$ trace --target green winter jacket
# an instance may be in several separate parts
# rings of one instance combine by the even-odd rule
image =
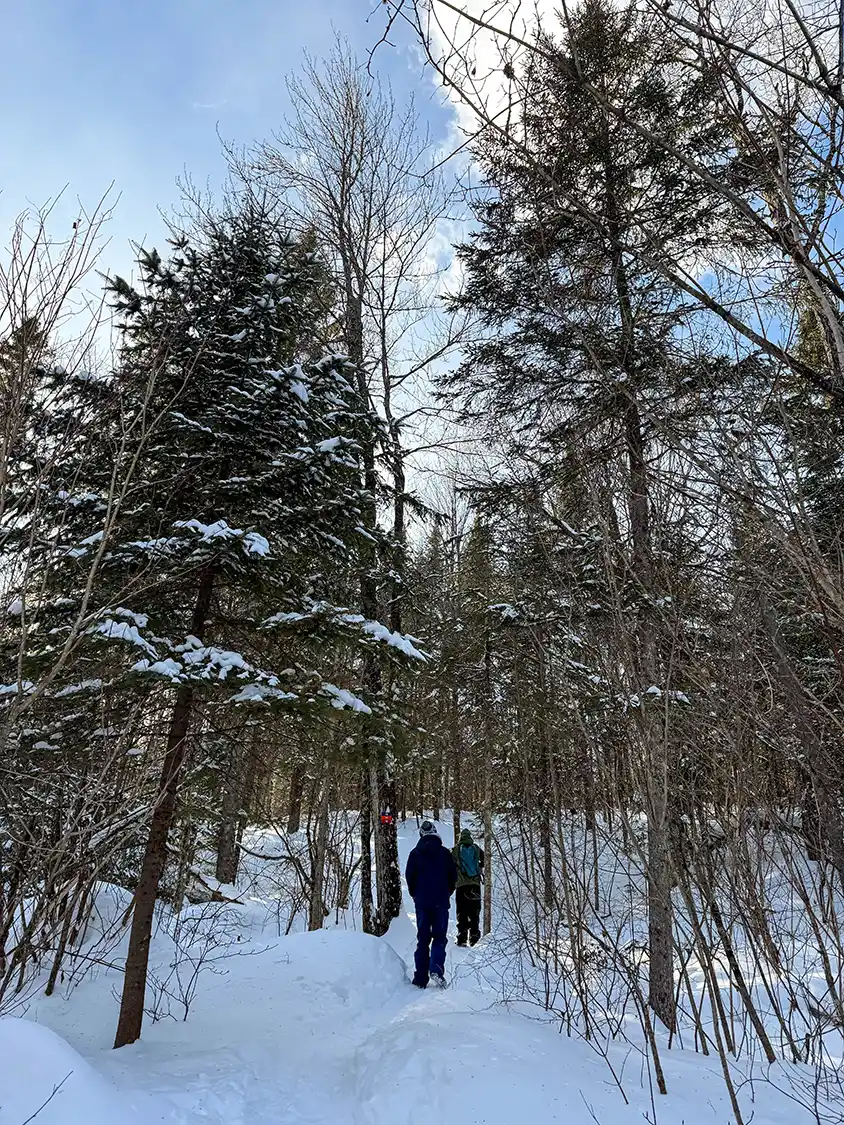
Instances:
[[[484,851],[475,844],[472,836],[468,829],[463,829],[460,834],[458,845],[453,848],[452,852],[457,869],[457,888],[469,886],[480,886],[482,879],[482,874],[484,866]],[[461,859],[461,851],[462,847],[470,847],[474,850],[478,875],[473,877],[465,873]]]

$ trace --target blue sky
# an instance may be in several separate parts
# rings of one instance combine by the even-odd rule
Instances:
[[[177,200],[176,178],[186,170],[196,182],[219,184],[225,174],[217,133],[240,144],[269,136],[284,117],[287,105],[285,78],[298,70],[303,50],[319,55],[329,51],[335,28],[363,55],[378,40],[384,22],[374,0],[50,0],[29,0],[6,8],[4,23],[4,55],[0,83],[4,111],[0,120],[0,233],[4,246],[13,217],[29,204],[40,205],[67,185],[67,195],[56,216],[57,227],[70,223],[78,199],[90,207],[113,180],[121,197],[109,229],[111,241],[103,260],[108,268],[129,269],[128,240],[161,242],[162,227],[156,207],[169,207]],[[419,108],[442,137],[449,119],[410,42],[399,39],[396,48],[382,47],[375,58],[380,73],[391,81],[397,99],[416,91]]]

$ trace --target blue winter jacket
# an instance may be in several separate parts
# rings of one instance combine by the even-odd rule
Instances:
[[[447,906],[456,886],[457,878],[457,869],[451,852],[443,846],[441,839],[436,835],[430,835],[421,838],[409,855],[405,873],[409,891],[417,906],[426,909]]]

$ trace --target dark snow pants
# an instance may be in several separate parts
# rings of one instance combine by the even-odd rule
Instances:
[[[449,905],[433,907],[423,907],[417,904],[416,909],[417,936],[418,940],[415,955],[415,967],[414,984],[425,986],[429,979],[429,972],[444,975],[449,915]]]
[[[456,892],[457,934],[459,944],[465,944],[467,937],[473,945],[480,939],[481,886],[469,884],[458,888]]]

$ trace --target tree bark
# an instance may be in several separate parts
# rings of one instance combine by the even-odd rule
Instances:
[[[241,843],[247,824],[249,811],[255,800],[258,771],[258,730],[254,727],[249,744],[239,743],[231,748],[229,759],[229,771],[224,790],[218,838],[216,877],[221,883],[231,885],[236,882],[241,855]]]
[[[373,932],[379,937],[386,931],[382,928],[383,922],[382,910],[387,860],[384,835],[381,830],[380,817],[381,810],[380,797],[379,772],[374,760],[370,760],[369,771],[369,788],[368,792],[373,826],[376,901],[374,905],[373,920]]]
[[[378,888],[378,906],[376,918],[376,933],[385,934],[392,920],[400,915],[402,907],[402,891],[397,839],[398,795],[390,754],[381,754],[377,775],[376,846],[381,856],[381,862],[375,866],[380,873]],[[404,588],[405,554],[405,492],[406,484],[399,426],[392,416],[389,404],[389,374],[385,366],[383,374],[387,415],[391,433],[394,488],[393,538],[397,554],[392,563],[393,575],[389,619],[391,630],[400,634],[403,629],[402,611]],[[394,685],[390,674],[388,695],[393,696]],[[386,365],[386,345],[381,358]]]
[[[485,634],[484,659],[484,685],[485,705],[484,728],[485,757],[484,770],[484,807],[483,811],[484,829],[484,878],[483,901],[483,935],[490,933],[492,928],[492,879],[493,865],[492,858],[493,836],[493,774],[492,761],[493,751],[492,702],[493,698],[492,687],[491,644],[489,627]]]
[[[807,776],[801,787],[800,807],[801,811],[801,834],[806,850],[807,858],[811,861],[817,863],[823,859],[823,845],[817,798],[810,776]]]
[[[675,1017],[673,913],[671,899],[672,879],[671,858],[667,842],[667,825],[655,817],[648,817],[648,834],[647,889],[648,893],[649,1005],[669,1031],[675,1027]]]
[[[457,845],[461,829],[462,783],[462,749],[460,733],[459,699],[457,689],[453,686],[450,697],[451,755],[452,760],[451,783],[451,795],[454,841]]]
[[[377,911],[374,907],[371,885],[371,859],[369,869],[368,905],[363,901],[365,932],[379,932],[390,902],[386,882],[391,848],[386,825],[381,824],[380,815],[379,772],[384,766],[374,738],[374,719],[369,715],[362,723],[361,752],[365,781],[362,791],[361,826],[364,832],[364,803],[368,806],[365,818],[367,822],[367,850],[370,835],[374,829]],[[356,366],[358,391],[362,410],[369,407],[369,392],[364,368],[363,315],[362,301],[363,279],[357,275],[350,246],[342,249],[346,303],[346,331],[350,357]],[[366,501],[362,522],[366,528],[374,532],[377,527],[377,477],[375,435],[371,433],[361,444],[361,464]],[[360,588],[362,614],[367,620],[378,620],[377,556],[374,542],[366,538],[361,553]],[[362,685],[371,702],[380,695],[382,688],[382,671],[378,652],[366,648],[363,658]]]
[[[376,771],[376,792],[380,811],[376,829],[376,871],[378,875],[378,902],[375,925],[375,932],[380,935],[386,933],[393,919],[401,913],[402,893],[397,841],[395,782],[382,771]],[[382,811],[393,818],[389,823],[382,823],[380,817]]]
[[[539,832],[542,855],[543,893],[543,904],[546,912],[550,913],[554,907],[555,895],[553,872],[552,840],[551,823],[547,797],[541,803],[539,813]]]
[[[120,1010],[114,1047],[118,1048],[136,1041],[141,1035],[150,946],[156,901],[167,858],[167,838],[175,817],[179,784],[188,754],[188,743],[195,689],[191,683],[184,683],[178,687],[167,739],[167,746],[140,874],[135,892],[132,925],[126,961]],[[209,569],[201,575],[190,632],[201,640],[206,630],[214,586],[215,573]]]
[[[217,853],[215,875],[221,884],[231,884],[235,882],[239,860],[237,839],[239,815],[242,797],[242,765],[238,748],[233,746],[230,752],[228,762],[228,774],[224,782],[221,815],[217,836]]]
[[[363,933],[374,933],[372,873],[372,844],[371,839],[372,831],[369,769],[367,764],[361,771],[360,786],[360,846],[361,850],[360,883],[362,922]]]
[[[325,782],[322,791],[318,815],[316,842],[312,868],[312,878],[308,925],[309,931],[314,931],[322,928],[325,918],[325,911],[323,898],[328,831],[329,811],[328,786]]]
[[[536,638],[538,705],[538,724],[540,760],[537,771],[540,788],[536,801],[539,818],[539,830],[543,864],[543,901],[546,912],[553,911],[556,895],[553,860],[551,824],[552,820],[553,774],[552,744],[548,729],[549,704],[545,662],[546,646],[544,633],[541,628]]]
[[[181,913],[189,882],[190,874],[195,854],[198,831],[196,824],[186,819],[182,826],[179,850],[179,866],[173,900],[173,908],[177,914]]]
[[[676,1018],[673,961],[672,871],[668,803],[669,778],[666,734],[643,713],[645,788],[648,841],[647,882],[648,893],[649,1005],[667,1028],[673,1030]],[[627,279],[622,256],[619,252],[615,257],[616,286],[623,329],[624,349],[621,366],[631,374],[629,397],[624,420],[629,477],[628,501],[632,543],[632,571],[642,596],[653,593],[653,566],[651,549],[649,488],[642,423],[634,384],[634,322]],[[656,661],[653,636],[648,623],[640,613],[637,630],[639,692],[644,709],[645,689],[656,681]],[[611,212],[615,204],[612,189],[608,195]]]
[[[483,901],[483,932],[486,936],[492,929],[492,886],[493,864],[492,856],[493,842],[492,793],[492,767],[487,763],[486,771],[484,821],[484,878]]]
[[[290,785],[288,799],[287,831],[289,835],[299,832],[301,825],[302,802],[304,789],[304,770],[302,766],[295,765],[291,773]]]

